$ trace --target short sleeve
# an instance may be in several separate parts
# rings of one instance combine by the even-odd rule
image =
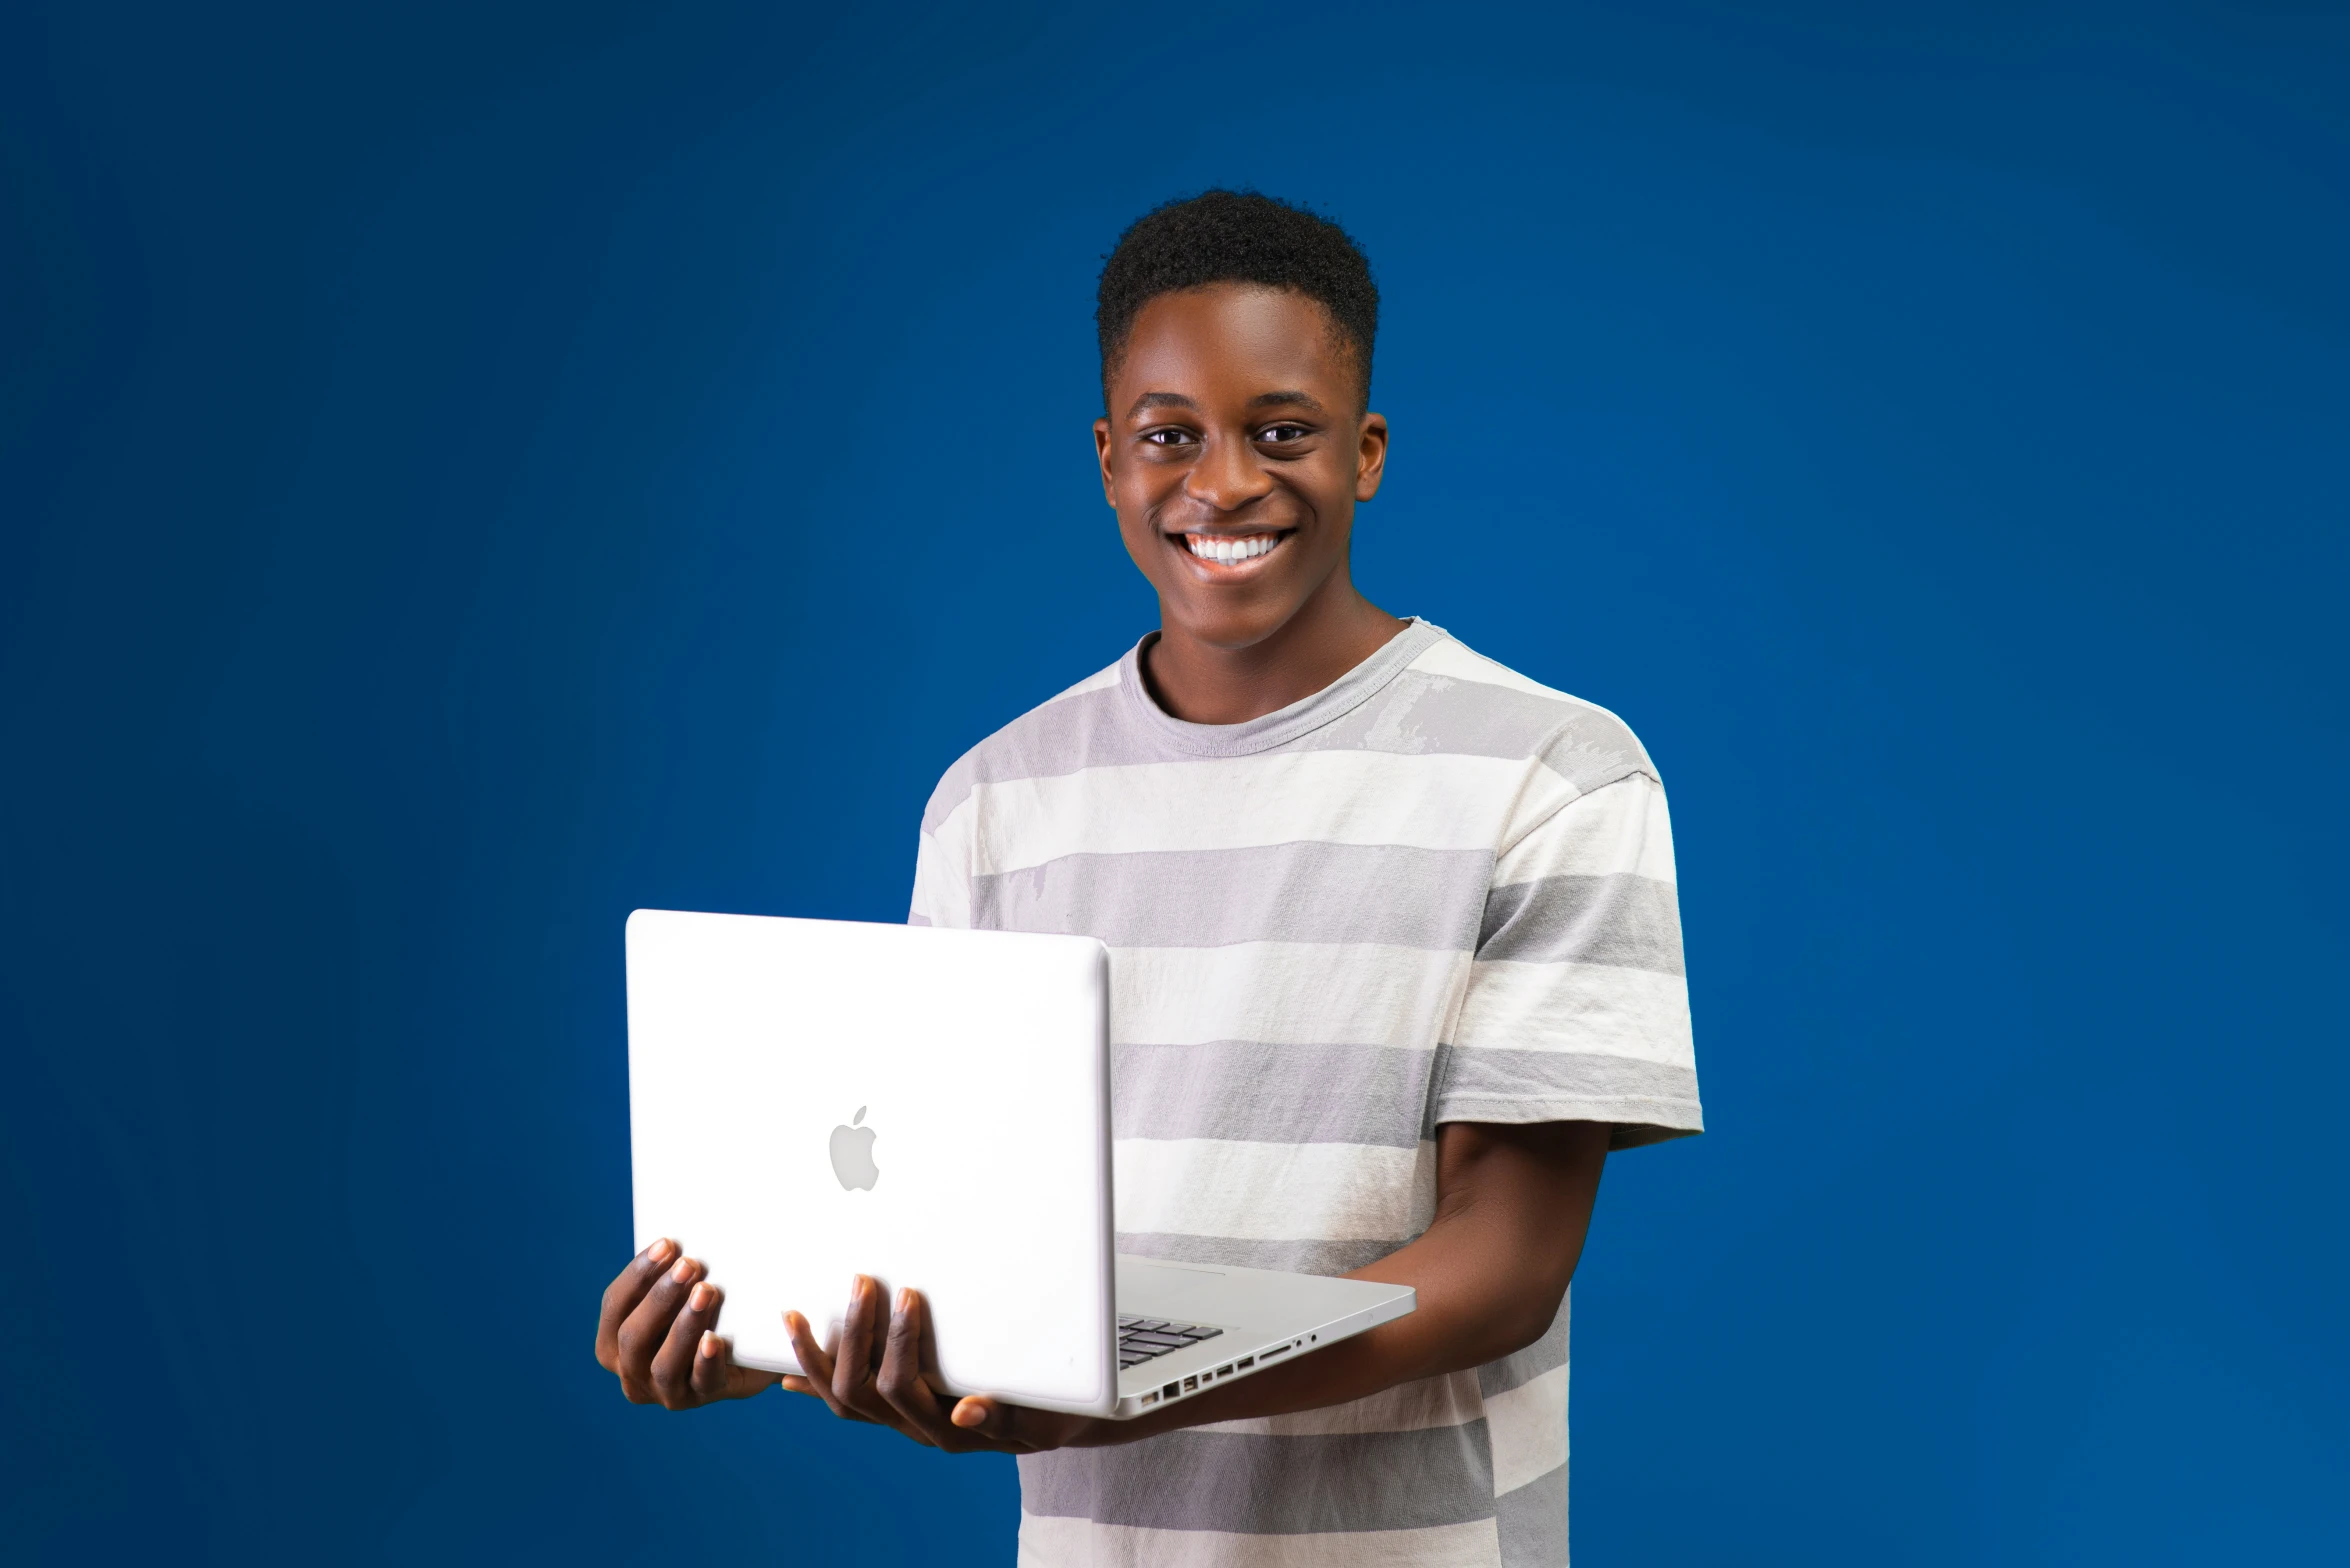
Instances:
[[[944,774],[926,804],[918,837],[915,873],[908,924],[967,929],[971,923],[970,853],[972,825],[979,809],[974,756],[968,753]]]
[[[942,843],[939,835],[925,829],[919,836],[915,876],[908,921],[912,925],[963,928],[970,925],[969,882],[959,869],[949,844]]]
[[[1645,773],[1635,773],[1576,798],[1551,814],[1498,857],[1463,1005],[1438,1074],[1433,1120],[1514,1123],[1581,1119],[1615,1124],[1614,1147],[1626,1147],[1702,1131],[1669,823],[1663,787]]]

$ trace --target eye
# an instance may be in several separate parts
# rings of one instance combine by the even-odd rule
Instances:
[[[1145,432],[1142,437],[1146,443],[1168,447],[1191,443],[1195,438],[1192,432],[1178,428],[1163,427]]]
[[[1264,442],[1278,444],[1304,439],[1311,431],[1299,424],[1283,422],[1267,427],[1260,432],[1258,439]]]

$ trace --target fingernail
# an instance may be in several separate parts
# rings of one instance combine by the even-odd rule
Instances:
[[[804,1324],[802,1317],[795,1311],[787,1310],[782,1317],[788,1333],[797,1334],[802,1331]]]
[[[897,1294],[894,1311],[900,1315],[911,1312],[913,1305],[913,1293],[910,1288],[902,1288]]]
[[[691,1280],[696,1269],[696,1262],[690,1258],[680,1258],[671,1276],[674,1283],[684,1284]]]
[[[714,1331],[706,1331],[700,1340],[699,1353],[703,1359],[714,1359],[720,1352],[720,1342]]]
[[[714,1288],[705,1281],[695,1285],[689,1296],[688,1305],[690,1310],[698,1313],[706,1310],[716,1295]]]
[[[657,1268],[667,1263],[676,1250],[676,1243],[668,1238],[661,1238],[647,1248],[643,1256],[647,1266]]]
[[[982,1407],[969,1400],[959,1401],[951,1414],[950,1420],[959,1427],[967,1428],[976,1427],[983,1422],[985,1413]]]

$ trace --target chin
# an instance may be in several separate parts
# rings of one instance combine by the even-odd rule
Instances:
[[[1251,647],[1276,633],[1294,617],[1303,602],[1294,597],[1250,594],[1245,602],[1217,602],[1225,596],[1212,594],[1204,604],[1197,595],[1162,598],[1164,617],[1189,638],[1209,646],[1233,649]]]

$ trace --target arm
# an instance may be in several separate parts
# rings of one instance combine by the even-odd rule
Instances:
[[[1580,1256],[1611,1131],[1597,1122],[1518,1124],[1447,1123],[1438,1130],[1438,1193],[1434,1219],[1421,1237],[1352,1277],[1413,1285],[1419,1296],[1414,1313],[1307,1356],[1134,1420],[1108,1420],[1027,1409],[980,1396],[955,1400],[934,1391],[922,1375],[927,1306],[916,1292],[902,1292],[890,1311],[870,1280],[859,1280],[834,1358],[816,1343],[804,1318],[789,1316],[798,1356],[816,1377],[786,1377],[785,1387],[821,1396],[837,1415],[889,1424],[919,1441],[948,1450],[1030,1451],[1128,1442],[1195,1424],[1292,1412],[1346,1402],[1404,1382],[1478,1366],[1534,1342],[1554,1321]]]
[[[1095,1440],[1122,1441],[1207,1422],[1281,1414],[1346,1402],[1410,1381],[1476,1367],[1527,1346],[1548,1330],[1561,1306],[1585,1241],[1609,1139],[1608,1126],[1586,1122],[1512,1125],[1453,1123],[1438,1128],[1438,1200],[1432,1224],[1417,1240],[1350,1277],[1414,1286],[1418,1296],[1415,1312],[1307,1356],[1133,1421],[1100,1423],[1118,1429]]]

